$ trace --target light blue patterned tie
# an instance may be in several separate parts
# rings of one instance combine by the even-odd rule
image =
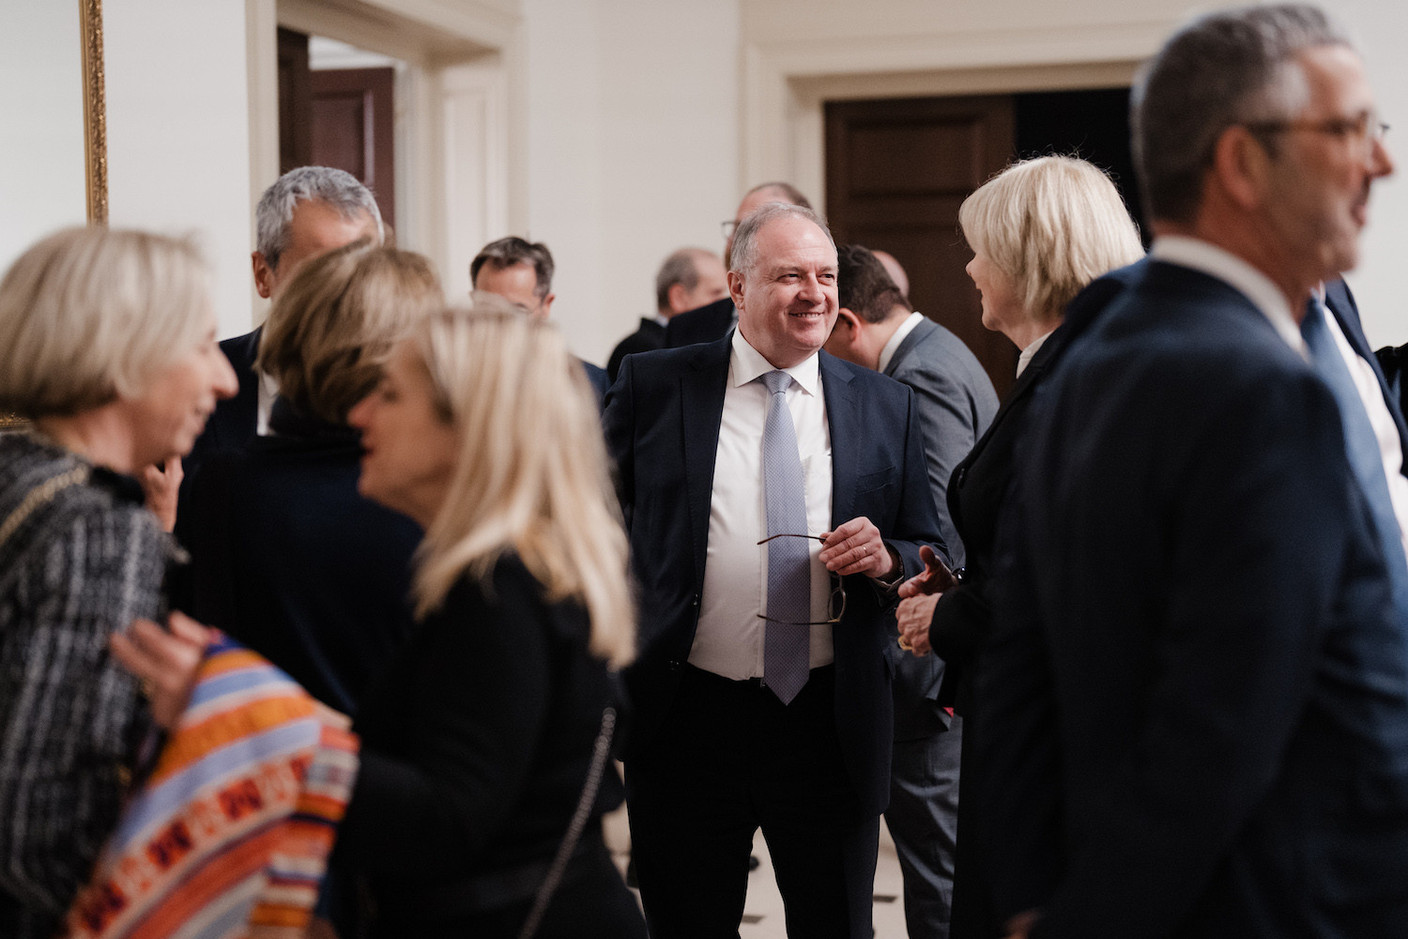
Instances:
[[[1387,564],[1394,602],[1400,622],[1408,625],[1408,561],[1405,557],[1398,520],[1394,511],[1387,483],[1379,442],[1345,361],[1325,322],[1326,311],[1319,299],[1312,299],[1301,325],[1301,332],[1309,348],[1312,365],[1334,393],[1341,415],[1349,464],[1372,514]]]
[[[764,645],[764,682],[785,705],[795,697],[809,678],[810,562],[809,539],[785,536],[768,542],[768,590]],[[793,421],[786,402],[786,391],[793,379],[784,371],[772,371],[761,376],[770,394],[763,437],[763,474],[768,534],[808,534],[804,483]]]

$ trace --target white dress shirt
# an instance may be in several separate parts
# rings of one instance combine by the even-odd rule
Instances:
[[[1038,351],[1055,331],[1053,329],[1034,340],[1020,352],[1015,374],[1018,378],[1028,366]]]
[[[767,533],[762,463],[762,442],[769,395],[759,377],[775,368],[736,331],[732,337],[732,349],[715,462],[701,612],[689,659],[690,664],[732,680],[763,677],[765,620],[758,615],[766,610],[767,546],[757,544]],[[804,479],[808,531],[800,534],[817,535],[830,529],[832,486],[830,437],[816,354],[786,371],[794,379],[785,396],[794,423]],[[811,622],[822,623],[828,615],[832,579],[818,558],[821,542],[811,541]],[[813,669],[834,661],[830,624],[811,626],[810,664]]]

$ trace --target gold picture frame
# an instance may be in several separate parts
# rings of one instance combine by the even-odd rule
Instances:
[[[105,223],[108,217],[107,153],[106,142],[106,111],[101,0],[75,0],[79,8],[81,44],[87,209],[88,224]],[[0,431],[22,428],[27,422],[16,415],[0,412]]]

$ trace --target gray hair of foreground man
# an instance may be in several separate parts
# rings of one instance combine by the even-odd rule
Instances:
[[[194,348],[211,323],[208,268],[190,241],[137,231],[90,227],[66,229],[44,238],[19,257],[0,281],[0,396],[0,410],[10,410],[30,419],[75,414],[105,405],[117,397],[139,397],[159,371],[177,359],[183,350]]]
[[[555,268],[552,254],[545,244],[529,242],[519,236],[508,236],[486,244],[471,262],[470,271],[471,285],[476,281],[479,271],[488,263],[495,269],[502,269],[518,264],[530,264],[534,270],[536,284],[534,293],[541,300],[551,292],[551,284]]]
[[[740,223],[734,237],[731,254],[732,270],[745,276],[751,272],[757,261],[756,237],[766,224],[776,219],[789,216],[800,217],[812,222],[820,228],[834,247],[834,240],[824,220],[810,209],[797,205],[772,201],[757,209]]]
[[[959,225],[970,246],[1012,279],[1024,310],[1036,315],[1059,314],[1087,283],[1111,270],[1136,261],[1144,254],[1137,230],[1116,187],[1102,170],[1085,160],[1066,156],[1046,156],[1013,164],[972,193],[959,208]]]
[[[374,219],[378,243],[384,239],[384,226],[374,196],[358,179],[343,170],[320,166],[305,166],[290,171],[282,176],[264,192],[256,208],[257,250],[271,269],[276,269],[281,255],[287,246],[294,210],[299,202],[313,200],[327,205],[349,220],[356,220],[365,214]]]
[[[1131,116],[1133,149],[1146,207],[1151,218],[1190,222],[1199,205],[1203,175],[1213,162],[1216,140],[1230,126],[1287,118],[1308,101],[1308,87],[1294,60],[1304,50],[1331,45],[1351,45],[1341,31],[1317,8],[1306,5],[1278,5],[1223,11],[1199,18],[1174,35],[1146,67],[1131,94]],[[1274,141],[1266,139],[1265,144],[1274,155]]]

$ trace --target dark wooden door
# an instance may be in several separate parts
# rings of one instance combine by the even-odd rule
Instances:
[[[986,369],[1000,395],[1012,383],[1018,351],[1007,338],[982,327],[979,295],[963,269],[972,257],[956,223],[959,205],[971,192],[1010,162],[1014,141],[1013,103],[1011,96],[974,96],[970,97],[834,102],[825,105],[827,215],[837,243],[857,243],[892,253],[910,276],[910,298],[915,308],[953,331],[966,343]]]
[[[385,224],[390,228],[395,222],[394,101],[394,71],[391,67],[325,70],[309,69],[307,35],[280,28],[279,33],[280,149],[281,173],[303,165],[333,166],[353,174],[375,194]]]

